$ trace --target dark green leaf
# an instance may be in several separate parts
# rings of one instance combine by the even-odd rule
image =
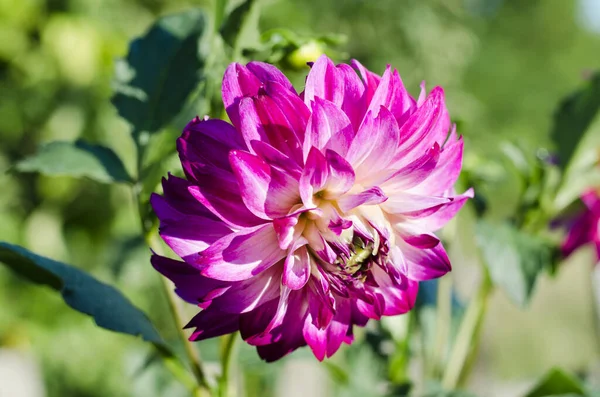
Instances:
[[[586,392],[585,389],[577,377],[559,368],[552,368],[524,397],[566,396],[585,396]]]
[[[554,116],[555,121],[551,136],[554,142],[558,154],[560,167],[563,169],[567,168],[578,144],[594,118],[600,109],[600,73],[597,73],[590,78],[585,87],[566,98],[560,105]]]
[[[0,261],[23,277],[39,284],[47,285],[60,292],[66,303],[74,309],[78,311],[93,317],[98,326],[110,330],[131,335],[140,336],[145,340],[153,343],[166,350],[164,342],[144,313],[135,306],[115,288],[97,280],[85,272],[72,266],[37,255],[21,247],[0,241]]]
[[[87,177],[103,183],[120,182],[128,182],[132,181],[119,157],[109,148],[97,145],[92,145],[82,141],[70,142],[56,141],[43,146],[36,154],[17,163],[15,169],[21,172],[39,172],[47,175],[62,176]]]
[[[516,304],[523,306],[527,304],[530,298],[538,276],[546,267],[550,267],[552,263],[552,254],[551,247],[539,238],[523,232],[508,224],[494,224],[484,221],[480,221],[477,226],[477,242],[494,284],[500,286]]]
[[[241,51],[244,48],[255,48],[260,44],[259,17],[260,0],[244,0],[241,4],[234,9],[227,18],[221,27],[220,32],[225,42],[237,52]]]
[[[112,100],[120,115],[131,123],[135,132],[155,132],[167,125],[182,109],[191,93],[195,91],[202,77],[206,54],[200,51],[200,40],[207,31],[207,18],[202,10],[195,9],[163,17],[158,20],[144,36],[132,42],[126,59],[116,64],[114,86],[116,93]]]

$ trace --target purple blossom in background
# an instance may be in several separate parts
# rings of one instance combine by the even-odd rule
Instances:
[[[304,92],[299,95],[285,76],[273,65],[257,62],[230,65],[225,73],[222,89],[224,104],[232,124],[216,119],[194,119],[176,142],[186,179],[171,176],[163,182],[164,196],[153,195],[151,203],[160,221],[160,236],[183,261],[153,255],[152,265],[175,283],[177,293],[185,300],[203,308],[187,325],[196,329],[190,340],[200,340],[238,331],[246,342],[256,346],[260,357],[271,362],[308,343],[318,360],[333,355],[343,343],[353,343],[353,325],[364,326],[368,320],[406,313],[414,306],[419,281],[440,277],[452,269],[443,245],[433,233],[446,224],[473,194],[471,190],[456,196],[453,189],[462,167],[463,141],[451,127],[442,89],[438,87],[414,100],[406,91],[397,71],[388,67],[381,78],[358,63],[335,65],[324,55],[315,62],[307,78]]]
[[[592,243],[595,245],[598,260],[600,261],[600,193],[596,190],[589,190],[582,195],[581,200],[586,208],[572,220],[567,236],[562,246],[562,252],[565,257],[568,256],[581,246]]]

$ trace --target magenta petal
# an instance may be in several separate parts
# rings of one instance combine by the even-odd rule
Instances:
[[[286,114],[277,105],[273,99],[265,95],[258,95],[254,97],[243,99],[240,103],[240,120],[242,132],[250,148],[254,139],[261,140],[267,142],[275,148],[301,165],[303,159],[299,134],[303,133],[294,131],[295,126],[291,125]]]
[[[190,337],[190,341],[200,341],[206,339],[228,334],[239,330],[239,315],[229,313],[225,313],[212,307],[209,307],[196,315],[184,328],[190,328],[197,327]]]
[[[440,158],[440,147],[436,142],[433,147],[422,156],[406,166],[396,171],[388,178],[383,182],[379,184],[384,192],[388,193],[401,191],[414,188],[427,179],[431,177],[431,181],[428,185],[434,185],[433,174],[440,168],[445,168],[445,163],[437,168]],[[439,190],[437,194],[442,194],[446,190]],[[419,190],[421,193],[423,190]]]
[[[343,64],[337,65],[338,74],[344,82],[344,95],[341,107],[348,117],[352,124],[354,131],[357,131],[365,114],[367,105],[365,95],[365,87],[356,72],[349,65]]]
[[[329,177],[329,168],[325,157],[317,147],[312,147],[308,155],[304,169],[299,182],[300,195],[305,206],[308,207],[314,207],[313,199],[312,196],[323,189]]]
[[[312,147],[316,147],[320,149],[328,148],[337,152],[343,156],[346,154],[354,136],[354,131],[350,121],[344,112],[331,102],[320,98],[316,98],[311,104],[312,114],[308,122],[303,146],[305,158]]]
[[[365,117],[365,119],[352,143],[348,152],[347,159],[353,166],[359,179],[373,179],[376,173],[386,168],[391,162],[397,152],[400,133],[397,122],[391,113],[386,108],[381,108],[376,112],[370,111]]]
[[[235,283],[235,285],[213,301],[213,305],[219,307],[222,311],[237,314],[251,311],[265,303],[277,298],[279,294],[281,275],[281,269],[274,266],[257,275],[247,280]]]
[[[335,198],[345,193],[353,187],[355,180],[355,175],[352,166],[339,154],[327,148],[326,157],[329,172],[328,181],[326,187],[327,191],[324,198]]]
[[[188,177],[193,179],[197,178],[199,174],[206,174],[211,172],[216,169],[230,171],[230,167],[226,159],[228,152],[233,149],[245,149],[246,145],[239,134],[233,126],[221,120],[215,119],[202,120],[197,117],[186,126],[182,135],[177,141],[177,147],[184,171]]]
[[[426,180],[411,191],[421,194],[442,194],[452,188],[457,180],[462,168],[463,148],[463,140],[461,139],[450,145],[445,145],[440,154],[438,164],[427,177]]]
[[[441,277],[451,270],[451,264],[446,252],[441,242],[436,245],[432,248],[422,249],[403,242],[399,242],[399,246],[404,256],[406,263],[406,274],[409,279],[419,281],[424,281]]]
[[[403,214],[403,215],[416,217],[428,215],[439,210],[443,205],[450,204],[454,199],[450,197],[436,196],[423,196],[405,192],[396,192],[381,206],[385,211],[392,214]]]
[[[453,197],[453,201],[440,207],[430,215],[413,220],[418,226],[427,230],[436,231],[442,228],[449,221],[456,216],[458,212],[464,205],[468,199],[473,198],[474,194],[473,189],[470,189],[461,195]]]
[[[401,143],[396,156],[394,165],[399,168],[404,165],[408,164],[420,156],[424,151],[433,146],[437,142],[440,146],[444,143],[448,135],[450,122],[444,102],[444,94],[442,88],[436,87],[426,99],[422,106],[415,110],[400,127],[400,135]]]
[[[198,269],[184,262],[153,254],[151,258],[151,263],[154,268],[163,275],[171,280],[175,285],[175,291],[181,298],[191,303],[198,303],[206,300],[210,300],[221,295],[230,288],[231,283],[207,278],[201,275]]]
[[[308,251],[305,246],[290,251],[284,263],[284,269],[282,283],[293,290],[301,289],[307,282],[310,276],[311,264],[311,260]]]
[[[228,66],[225,72],[223,79],[222,90],[222,95],[225,108],[230,119],[235,127],[239,126],[239,117],[240,111],[238,107],[240,100],[245,97],[256,95],[261,87],[261,81],[246,67],[237,63],[233,63]]]
[[[275,231],[271,223],[234,233],[220,239],[204,251],[194,256],[192,264],[200,269],[203,275],[219,280],[228,281],[238,281],[245,280],[257,275],[275,264],[286,256],[286,252],[280,249]]]
[[[380,188],[376,187],[372,187],[360,193],[351,195],[346,195],[342,197],[338,200],[338,204],[340,208],[343,212],[347,212],[356,207],[363,205],[369,205],[380,204],[384,202],[388,199],[383,193]]]
[[[320,329],[315,326],[311,318],[310,314],[305,323],[303,333],[308,344],[311,348],[316,358],[321,361],[326,357],[330,357],[339,349],[345,338],[349,327],[350,317],[350,304],[344,299],[338,299],[336,302],[336,312],[332,320],[326,328]]]
[[[388,109],[398,122],[404,120],[403,115],[415,106],[415,101],[407,92],[399,75],[396,69],[393,70],[388,66],[385,71],[369,105],[367,112],[371,111],[376,116],[382,107]]]
[[[296,234],[295,228],[299,221],[298,214],[291,214],[291,215],[273,220],[273,226],[276,232],[280,248],[285,250],[296,240],[297,242],[298,236]]]
[[[299,179],[302,171],[299,164],[269,144],[262,141],[253,140],[251,143],[252,148],[255,153],[272,167],[289,174],[295,179]]]
[[[371,102],[376,90],[380,83],[381,77],[378,75],[368,70],[361,64],[356,60],[352,60],[352,66],[359,71],[361,75],[363,83],[365,87],[364,92],[364,100],[365,106],[368,106]]]
[[[344,80],[338,76],[338,71],[334,64],[326,55],[322,55],[312,66],[311,70],[308,75],[306,81],[304,95],[304,100],[307,106],[318,98],[327,100],[339,105],[342,104],[344,92]]]
[[[264,222],[249,211],[241,198],[240,190],[236,179],[233,174],[223,172],[219,173],[214,172],[212,175],[202,175],[198,180],[198,185],[193,186],[189,186],[188,190],[190,194],[211,212],[231,227],[252,227]]]
[[[256,61],[252,61],[246,65],[247,69],[253,73],[262,83],[275,82],[281,85],[281,87],[297,95],[291,83],[283,73],[276,67],[270,64],[265,63]]]
[[[229,156],[232,167],[238,181],[243,201],[249,210],[257,216],[266,219],[287,215],[291,207],[300,202],[298,190],[298,182],[287,174],[272,168],[260,158],[243,151],[231,151]]]
[[[310,116],[310,111],[301,98],[288,90],[282,89],[281,85],[273,82],[270,82],[265,85],[265,92],[273,101],[274,105],[278,107],[283,115],[285,115],[286,123],[295,134],[300,142],[304,142],[304,136],[308,120]]]

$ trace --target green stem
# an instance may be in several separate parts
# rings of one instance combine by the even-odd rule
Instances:
[[[445,277],[438,280],[436,315],[436,332],[434,342],[434,348],[431,354],[432,355],[428,375],[436,379],[441,377],[443,371],[449,339],[452,316],[452,279],[449,277]]]
[[[190,343],[183,329],[183,325],[181,311],[177,303],[177,298],[168,280],[161,276],[161,286],[167,300],[171,315],[178,330],[178,335],[181,340],[193,374],[196,380],[198,387],[195,393],[197,397],[203,396],[210,389],[203,371],[199,355],[197,351]],[[137,180],[133,187],[142,233],[148,246],[152,248],[155,252],[160,253],[160,244],[153,244],[154,236],[147,220],[146,206],[141,195],[143,183],[143,165],[145,145],[140,138],[142,134],[138,132],[134,134],[137,149],[136,158]],[[167,364],[167,368],[173,368]]]
[[[215,0],[214,7],[214,33],[218,33],[220,29],[224,19],[226,7],[227,5],[227,0]]]
[[[222,367],[222,373],[219,379],[219,383],[218,387],[219,393],[219,397],[228,397],[229,393],[229,375],[231,367],[231,363],[235,344],[238,335],[236,331],[236,333],[232,333],[223,337],[222,353],[221,357]]]
[[[592,317],[594,329],[596,350],[597,354],[600,355],[600,308],[599,301],[600,297],[597,295],[598,279],[599,275],[597,273],[600,265],[600,261],[592,268],[590,278],[591,284],[590,289],[592,313]]]
[[[402,384],[409,381],[408,372],[408,366],[411,356],[411,339],[413,335],[417,320],[416,317],[416,310],[411,310],[406,314],[407,318],[406,333],[403,339],[397,343],[394,355],[391,360],[390,369],[390,380],[396,384]]]
[[[454,390],[459,386],[460,382],[466,380],[468,376],[468,367],[467,365],[470,354],[475,350],[479,342],[483,319],[487,308],[488,298],[492,289],[492,284],[486,270],[476,295],[470,302],[459,328],[458,332],[442,381],[443,387],[448,390]]]

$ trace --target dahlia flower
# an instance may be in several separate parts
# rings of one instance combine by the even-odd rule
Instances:
[[[567,257],[578,248],[583,245],[591,243],[595,245],[598,260],[600,261],[600,192],[596,190],[589,190],[582,195],[581,199],[584,205],[585,209],[570,222],[568,233],[562,247],[563,256]]]
[[[151,263],[161,273],[173,281],[180,297],[202,309],[186,326],[195,329],[189,340],[196,341],[238,331],[245,341],[257,347],[258,354],[267,361],[274,361],[307,343],[319,360],[334,354],[342,344],[353,342],[353,326],[364,326],[368,320],[405,313],[414,306],[419,281],[440,277],[452,269],[440,239],[433,233],[447,223],[472,195],[472,190],[457,196],[452,189],[462,167],[463,141],[451,127],[442,89],[436,86],[427,96],[424,87],[417,101],[405,89],[397,71],[388,67],[380,78],[358,63],[336,65],[324,55],[313,64],[302,94],[297,93],[288,79],[275,67],[266,63],[230,64],[225,73],[222,88],[223,100],[231,123],[217,119],[193,119],[185,128],[177,146],[186,179],[170,176],[163,181],[164,195],[153,195],[150,201],[160,221],[160,235],[182,261],[154,255]]]

